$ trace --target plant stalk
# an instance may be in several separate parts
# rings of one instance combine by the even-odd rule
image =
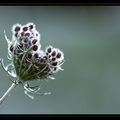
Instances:
[[[8,96],[9,96],[11,92],[17,85],[16,83],[12,83],[10,87],[8,89],[0,99],[0,105],[7,97]]]

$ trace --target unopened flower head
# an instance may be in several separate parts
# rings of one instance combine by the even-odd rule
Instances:
[[[42,49],[41,51],[40,34],[36,29],[36,25],[33,23],[29,23],[25,25],[17,24],[13,25],[12,29],[12,40],[9,40],[6,35],[6,33],[5,32],[5,37],[7,41],[8,45],[8,59],[12,62],[5,67],[3,64],[3,61],[1,60],[2,65],[6,72],[7,71],[12,77],[16,78],[17,82],[19,83],[19,82],[24,84],[25,93],[29,96],[26,92],[35,91],[29,87],[28,86],[28,81],[35,80],[47,79],[49,78],[54,79],[53,75],[57,72],[64,69],[61,68],[61,67],[64,62],[64,53],[60,50],[57,48],[55,48],[50,45],[46,47],[44,51]],[[27,85],[26,83],[27,80]]]
[[[63,65],[64,60],[64,56],[63,52],[58,49],[59,48],[54,48],[51,46],[46,47],[45,51],[42,51],[41,49],[40,38],[40,34],[36,29],[36,28],[35,24],[31,23],[27,23],[29,24],[23,25],[23,26],[19,24],[13,25],[12,30],[13,35],[12,38],[12,42],[11,40],[8,44],[8,53],[10,57],[10,58],[13,62],[16,73],[20,80],[26,81],[29,80],[42,79],[46,79],[53,75],[55,73],[62,69],[61,68],[62,63]]]

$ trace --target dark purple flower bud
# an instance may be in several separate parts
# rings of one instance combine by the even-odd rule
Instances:
[[[36,45],[35,46],[34,44],[33,49],[35,52],[38,48],[38,46]]]
[[[47,56],[42,57],[46,60],[47,60]]]
[[[55,61],[56,59],[57,58],[52,58],[52,61]]]
[[[59,53],[55,56],[58,58],[60,58],[61,57],[61,53]]]
[[[34,37],[32,36],[29,38],[32,39]]]
[[[33,25],[29,25],[29,28],[32,29],[33,29]]]
[[[32,42],[34,45],[37,41],[37,39],[34,39]]]
[[[52,65],[55,66],[57,65],[57,62],[53,62]]]
[[[51,48],[48,48],[47,51],[49,54],[51,52]]]
[[[56,55],[56,52],[54,50],[51,55],[54,56]]]
[[[26,44],[28,42],[28,38],[25,38],[24,41]]]
[[[23,27],[23,31],[27,31],[28,29],[28,27]]]
[[[28,53],[27,57],[30,59],[32,58],[32,53]]]
[[[35,53],[34,56],[34,58],[38,58],[39,57],[38,53]]]
[[[24,33],[26,34],[24,35],[29,37],[30,35],[30,33]]]
[[[15,32],[16,32],[20,31],[20,27],[18,26],[15,27]]]

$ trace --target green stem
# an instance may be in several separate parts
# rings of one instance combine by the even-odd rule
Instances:
[[[9,96],[11,92],[17,85],[16,83],[12,83],[12,84],[4,94],[0,99],[0,105],[7,97],[8,96]]]

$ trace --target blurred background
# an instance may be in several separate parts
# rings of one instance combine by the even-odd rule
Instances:
[[[11,96],[6,99],[0,107],[0,114],[112,114],[120,114],[120,7],[118,6],[0,6],[0,55],[4,60],[7,65],[7,44],[4,37],[4,29],[7,35],[11,40],[12,35],[11,28],[13,24],[19,23],[23,25],[29,22],[32,22],[36,24],[36,29],[40,32],[41,36],[41,42],[43,51],[47,45],[51,45],[55,47],[60,48],[64,52],[66,61],[63,65],[64,71],[58,72],[55,76],[57,80],[48,80],[48,82],[44,82],[42,88],[43,91],[51,91],[53,95],[47,96],[35,96],[35,100],[32,100],[25,95],[21,86],[18,86],[12,91]],[[8,78],[0,65],[0,95],[1,97],[11,84],[11,82]]]

